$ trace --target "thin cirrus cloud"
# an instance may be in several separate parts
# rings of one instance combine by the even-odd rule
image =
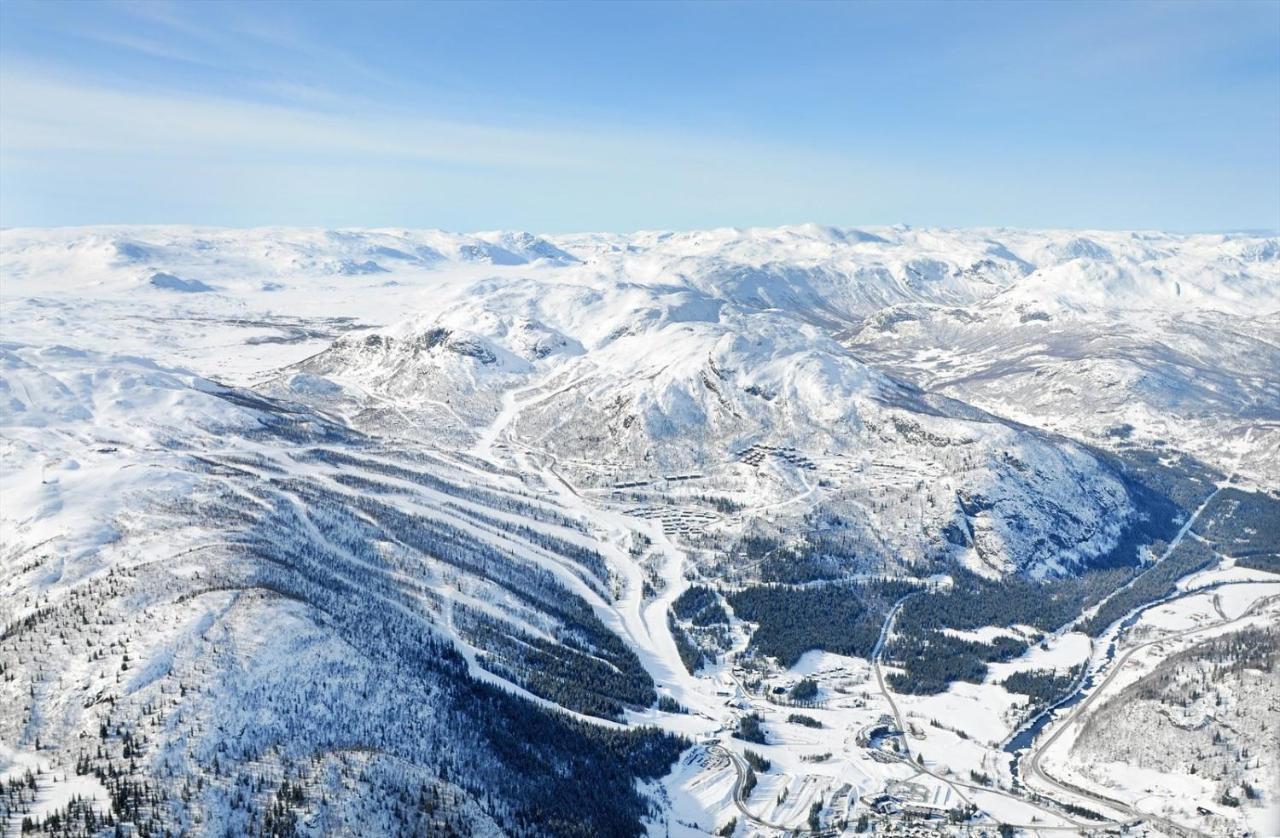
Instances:
[[[422,211],[441,204],[441,193],[454,192],[450,205],[475,212],[473,226],[481,226],[485,204],[499,219],[513,207],[538,208],[552,225],[570,223],[571,214],[559,219],[546,208],[576,194],[585,208],[612,202],[609,191],[623,186],[637,199],[637,211],[622,222],[642,226],[662,226],[653,207],[679,199],[687,210],[705,210],[727,199],[763,210],[765,200],[804,201],[816,167],[828,187],[833,178],[845,178],[849,197],[882,177],[873,171],[856,172],[847,158],[726,140],[639,134],[514,128],[405,116],[353,101],[343,110],[291,107],[215,97],[132,92],[14,71],[0,77],[0,94],[7,110],[0,148],[6,170],[21,183],[27,171],[34,180],[51,175],[54,161],[74,157],[83,165],[97,160],[97,169],[84,182],[88,190],[114,191],[122,198],[154,188],[152,207],[192,210],[202,205],[190,195],[203,192],[214,215],[239,210],[217,204],[238,193],[262,210],[243,214],[248,223],[272,223],[274,208],[302,213],[297,223],[391,223],[381,206],[420,213],[428,223],[448,225],[448,215]],[[346,192],[349,207],[370,206],[373,214],[363,219],[315,207],[311,196],[331,196]],[[5,214],[22,219],[24,208],[14,205],[22,190],[8,188],[0,198]],[[122,208],[123,221],[162,220],[154,208],[134,215]],[[212,171],[220,172],[221,187],[208,188]],[[396,193],[419,188],[416,202]],[[695,222],[675,212],[676,224]]]
[[[375,155],[463,164],[562,166],[576,161],[553,136],[434,120],[384,116],[363,118],[307,109],[219,98],[131,92],[92,85],[47,80],[18,73],[6,73],[0,87],[9,114],[0,146],[7,153],[89,152],[124,155],[287,155],[332,154]]]
[[[71,17],[55,5],[8,0],[0,17],[0,225],[138,222],[513,227],[549,231],[820,222],[1205,229],[1280,227],[1280,64],[1273,36],[1277,7],[1134,4],[753,4],[680,4],[653,15],[651,7],[622,4],[433,4],[396,6],[233,2],[85,4]]]

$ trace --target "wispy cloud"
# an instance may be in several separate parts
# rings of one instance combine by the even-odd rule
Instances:
[[[290,67],[292,59],[304,58],[329,71],[338,70],[386,85],[399,85],[399,81],[328,39],[309,33],[297,17],[273,14],[276,5],[259,3],[246,7],[230,4],[216,5],[202,4],[200,11],[216,10],[215,14],[195,15],[191,6],[157,0],[153,2],[127,2],[120,4],[130,29],[149,29],[174,42],[186,42],[203,54],[202,63],[232,71],[251,71],[277,73],[283,67]],[[133,37],[127,32],[109,30],[100,37],[126,43]]]
[[[196,56],[188,49],[184,49],[173,42],[132,33],[112,31],[95,28],[85,28],[77,31],[80,36],[89,40],[137,53],[146,56],[159,59],[212,66],[209,62]]]
[[[310,224],[413,224],[466,227],[525,226],[550,229],[693,226],[695,218],[731,205],[723,223],[767,223],[832,217],[831,194],[844,206],[888,191],[890,182],[911,183],[915,176],[886,164],[859,167],[851,157],[826,156],[723,138],[539,127],[520,128],[426,118],[354,101],[317,107],[272,105],[218,97],[137,92],[10,69],[0,76],[0,98],[4,103],[0,158],[11,185],[0,198],[7,224],[44,223],[47,195],[73,190],[96,208],[94,214],[72,218],[77,223],[144,220],[263,224],[274,218]]]
[[[779,54],[750,54],[692,31],[673,41],[665,24],[604,3],[584,13],[559,7],[509,7],[505,20],[461,5],[374,14],[350,5],[98,3],[72,21],[39,4],[4,6],[7,36],[0,51],[0,212],[9,223],[162,220],[338,223],[426,223],[610,228],[798,221],[1124,226],[1252,226],[1275,216],[1275,112],[1270,55],[1255,49],[1237,63],[1240,21],[1220,24],[1213,49],[1198,47],[1199,63],[1227,65],[1202,77],[1230,81],[1219,89],[1168,68],[1187,56],[1185,22],[1176,21],[1144,39],[1092,31],[1104,23],[1047,4],[1015,16],[1009,7],[910,6],[873,6],[835,15],[817,5],[796,14],[828,24],[800,46],[779,42]],[[765,26],[805,27],[753,6],[689,13],[717,35],[741,16],[745,35]],[[1147,23],[1145,7],[1127,7],[1105,19]],[[882,38],[851,51],[840,27],[858,36]]]
[[[10,69],[0,77],[0,97],[4,102],[4,131],[0,133],[0,151],[11,153],[75,152],[137,156],[177,155],[184,157],[341,157],[423,161],[462,166],[558,169],[597,174],[645,164],[681,171],[693,168],[709,172],[753,163],[761,174],[780,162],[804,160],[804,167],[823,166],[832,173],[846,169],[850,158],[723,138],[539,127],[520,128],[435,119],[395,111],[367,102],[291,86],[277,90],[295,99],[310,99],[324,106],[280,105],[210,96],[143,93]]]
[[[361,109],[352,102],[348,114],[206,96],[137,93],[98,85],[52,80],[9,70],[0,77],[0,96],[5,102],[4,132],[0,132],[0,150],[33,152],[68,151],[123,154],[240,155],[364,155],[476,165],[576,165],[586,161],[570,151],[571,137],[376,113],[353,116]]]

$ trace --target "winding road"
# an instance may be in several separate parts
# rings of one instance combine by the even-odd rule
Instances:
[[[1248,428],[1245,433],[1241,452],[1237,457],[1230,472],[1199,505],[1186,520],[1161,554],[1147,569],[1156,567],[1170,556],[1188,534],[1196,535],[1191,530],[1198,518],[1220,492],[1227,488],[1234,482],[1252,434],[1253,428]],[[1108,601],[1129,588],[1141,578],[1144,573],[1138,573],[1131,579],[1108,595],[1067,625],[1055,632],[1055,636],[1072,630],[1086,619],[1097,613]]]
[[[1031,794],[965,782],[936,772],[915,761],[904,716],[885,678],[882,659],[897,620],[909,601],[919,590],[900,597],[888,611],[870,658],[879,693],[884,696],[901,737],[902,751],[891,758],[949,787],[959,800],[968,804],[974,793],[997,795],[1038,811],[1062,825],[1012,823],[993,817],[998,824],[1038,832],[1084,833],[1088,830],[1129,827],[1145,821],[1178,838],[1205,838],[1202,832],[1164,818],[1139,811],[1128,804],[1049,775],[1042,764],[1043,756],[1097,702],[1135,653],[1159,643],[1217,629],[1245,619],[1276,596],[1256,602],[1240,616],[1152,640],[1123,651],[1102,681],[1056,726],[1051,735],[1026,755],[1019,773],[1024,780],[1034,780],[1038,788],[1027,787]],[[669,566],[663,568],[668,586],[666,594],[646,607],[641,595],[637,568],[619,563],[630,571],[629,597],[614,604],[605,619],[633,642],[654,679],[704,716],[718,709],[693,699],[702,697],[693,678],[680,666],[665,622],[666,607],[687,583],[682,577],[683,558],[673,544],[668,543]],[[502,409],[493,423],[481,435],[471,454],[498,463],[495,449],[505,440],[512,455],[534,461],[567,506],[600,515],[560,472],[554,455],[516,443],[511,432],[523,408],[580,383],[576,382],[549,395],[534,388],[504,394]],[[770,821],[750,810],[747,785],[752,770],[743,757],[719,743],[707,745],[707,752],[725,757],[734,768],[733,804],[744,819],[766,829],[811,836],[832,834],[830,830],[812,831]],[[1159,558],[1166,559],[1189,533],[1201,514],[1235,476],[1235,469],[1191,514]],[[1121,816],[1100,821],[1085,820],[1073,815],[1058,797],[1080,800]],[[749,696],[730,668],[728,675]],[[535,395],[526,401],[519,400],[527,392]],[[624,526],[623,520],[612,520],[614,526]]]
[[[910,761],[911,754],[906,727],[898,706],[886,684],[882,671],[881,662],[884,648],[898,614],[908,599],[921,592],[917,591],[904,595],[895,602],[887,615],[879,636],[871,654],[871,659],[879,690],[886,700],[890,707],[900,734],[907,760]]]
[[[1057,727],[1055,731],[1037,748],[1033,749],[1022,764],[1025,778],[1034,779],[1049,788],[1086,799],[1121,812],[1135,820],[1147,820],[1174,835],[1208,838],[1207,834],[1163,817],[1143,812],[1122,801],[1056,778],[1047,773],[1042,763],[1045,754],[1087,711],[1107,689],[1135,654],[1152,646],[1218,630],[1249,618],[1259,609],[1280,600],[1280,596],[1269,596],[1255,601],[1238,617],[1188,629],[1151,640],[1131,647],[1117,658],[1106,677]],[[1188,596],[1203,592],[1188,592]]]
[[[967,803],[971,802],[960,789],[962,788],[1001,796],[1035,808],[1053,817],[1066,821],[1072,826],[1059,827],[1001,822],[1001,825],[1040,831],[1061,831],[1078,832],[1096,825],[1084,823],[1060,811],[1048,808],[1015,794],[994,787],[971,784],[938,774],[911,758],[909,739],[904,721],[897,703],[884,680],[881,664],[884,648],[898,614],[908,599],[920,592],[911,592],[897,600],[887,615],[879,637],[871,655],[872,663],[879,690],[891,708],[906,754],[894,756],[902,762],[950,787],[960,799]],[[1102,825],[1120,825],[1118,821]]]

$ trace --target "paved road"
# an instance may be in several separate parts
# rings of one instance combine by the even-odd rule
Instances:
[[[1231,486],[1243,460],[1253,429],[1249,427],[1245,434],[1241,451],[1235,461],[1229,474],[1214,489],[1191,514],[1155,562],[1148,566],[1147,570],[1158,565],[1170,556],[1188,534],[1195,535],[1191,530],[1201,514],[1221,491]],[[1095,614],[1110,600],[1136,583],[1144,574],[1139,572],[1130,580],[1107,596],[1067,625],[1064,629],[1074,629],[1087,618]],[[1060,629],[1054,635],[1061,634],[1064,630]]]
[[[775,823],[761,818],[748,809],[746,805],[745,783],[750,769],[743,759],[734,752],[720,745],[712,745],[707,748],[709,752],[721,754],[727,757],[737,772],[733,793],[735,806],[746,819],[761,826],[788,832],[797,835],[817,837],[834,834],[832,830],[823,830],[813,831]]]
[[[1142,643],[1127,650],[1114,661],[1111,670],[1100,684],[1058,725],[1056,730],[1039,747],[1032,750],[1021,764],[1024,777],[1036,779],[1045,786],[1090,800],[1123,813],[1133,819],[1150,821],[1171,834],[1196,838],[1208,838],[1206,833],[1162,817],[1142,812],[1124,802],[1053,777],[1046,772],[1041,762],[1047,750],[1077,721],[1086,713],[1123,669],[1125,665],[1137,652],[1157,644],[1215,630],[1245,620],[1260,608],[1280,598],[1273,595],[1256,601],[1238,617],[1230,620],[1223,620],[1207,626],[1199,626]],[[1196,591],[1186,595],[1194,595],[1202,592]]]
[[[879,689],[891,708],[898,729],[902,732],[901,739],[906,753],[898,759],[919,771],[949,786],[962,801],[970,802],[959,789],[963,788],[998,795],[1036,808],[1054,817],[1062,819],[1073,825],[1068,827],[1047,827],[1043,825],[1028,825],[1000,822],[1005,825],[1042,831],[1065,831],[1079,832],[1089,828],[1121,824],[1115,821],[1109,821],[1105,824],[1086,824],[1060,811],[1050,809],[1012,793],[988,786],[983,786],[962,782],[936,773],[911,758],[909,739],[904,721],[899,708],[884,680],[881,665],[883,650],[898,614],[909,598],[921,592],[912,592],[901,597],[893,606],[887,616],[876,644],[872,652],[871,658]]]
[[[887,615],[880,634],[871,655],[873,666],[879,689],[891,708],[897,728],[901,733],[901,739],[908,761],[911,757],[906,725],[891,692],[887,687],[882,673],[881,662],[883,650],[898,614],[906,600],[920,592],[913,592],[903,596],[896,601]]]

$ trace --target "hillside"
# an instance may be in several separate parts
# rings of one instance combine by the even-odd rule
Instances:
[[[4,534],[0,613],[0,770],[7,832],[54,814],[87,835],[125,821],[139,832],[424,833],[615,835],[718,829],[731,814],[765,831],[850,819],[923,762],[922,794],[954,820],[988,826],[1078,822],[1065,800],[1029,798],[1003,744],[1085,673],[1101,673],[1153,601],[1191,602],[1203,586],[1235,592],[1248,619],[1266,618],[1280,511],[1280,330],[1280,244],[1270,238],[1063,231],[800,227],[613,234],[141,227],[4,231],[0,252],[0,521]],[[1259,690],[1240,687],[1242,710],[1270,720]],[[747,729],[758,752],[752,764],[730,734]],[[909,734],[871,733],[888,716]]]

